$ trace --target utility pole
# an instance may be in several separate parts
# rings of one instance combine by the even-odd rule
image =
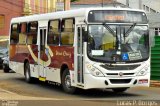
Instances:
[[[64,10],[70,10],[70,4],[71,0],[64,0]]]

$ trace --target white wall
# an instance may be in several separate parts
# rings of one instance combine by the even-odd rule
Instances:
[[[159,12],[160,12],[160,0],[141,0],[142,2],[141,8],[139,5],[140,1],[140,0],[129,0],[129,6],[132,8],[138,9],[142,8],[143,10],[143,5],[145,5]],[[126,4],[126,0],[117,0],[117,2],[119,2],[123,4]]]

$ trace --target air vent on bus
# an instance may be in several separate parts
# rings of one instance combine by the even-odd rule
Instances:
[[[106,75],[120,75],[117,73],[106,73]],[[125,75],[134,75],[134,73],[123,73],[123,77]]]
[[[110,82],[113,84],[123,84],[130,83],[131,79],[110,79]]]
[[[112,65],[106,64],[104,65],[99,65],[102,67],[108,70],[133,70],[140,66],[140,64],[132,65]]]

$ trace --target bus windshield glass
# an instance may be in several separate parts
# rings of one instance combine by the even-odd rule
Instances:
[[[93,10],[89,12],[88,17],[88,22],[91,23],[103,22],[116,23],[120,22],[121,23],[145,23],[149,22],[147,20],[146,14],[143,12],[132,11],[120,10]]]
[[[88,54],[89,58],[95,60],[95,61],[110,62],[134,62],[141,61],[145,60],[149,58],[149,41],[148,26],[144,25],[130,24],[132,25],[120,24],[122,25],[118,24],[103,24],[99,25],[91,24],[88,27],[88,45],[87,50],[88,48]]]

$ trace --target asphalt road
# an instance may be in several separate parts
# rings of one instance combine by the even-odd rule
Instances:
[[[49,84],[42,82],[37,82],[33,84],[29,84],[25,82],[24,76],[20,75],[16,73],[3,73],[2,69],[1,71],[0,69],[0,88],[4,89],[11,92],[15,93],[19,95],[33,97],[51,98],[53,99],[55,104],[59,103],[60,104],[65,104],[65,106],[75,105],[78,106],[84,105],[86,104],[98,106],[102,106],[104,105],[106,106],[110,104],[110,105],[119,106],[128,106],[128,105],[133,106],[133,101],[137,101],[137,102],[138,103],[142,103],[138,100],[144,100],[153,101],[160,102],[155,100],[160,100],[160,88],[152,87],[142,87],[132,88],[126,91],[125,93],[121,93],[117,94],[118,93],[113,93],[112,90],[101,89],[87,90],[78,90],[80,91],[73,95],[69,94],[64,93],[61,87],[57,85]],[[49,103],[52,101],[38,101],[41,105],[44,103]],[[139,106],[150,106],[147,104],[148,102],[144,105],[140,104]],[[155,104],[151,106],[156,106],[160,105],[160,104]],[[27,105],[28,102],[26,101],[22,101]],[[129,102],[128,101],[131,102],[131,105],[129,104],[125,104]],[[126,101],[126,102],[122,103],[124,102],[121,103],[121,101]]]

